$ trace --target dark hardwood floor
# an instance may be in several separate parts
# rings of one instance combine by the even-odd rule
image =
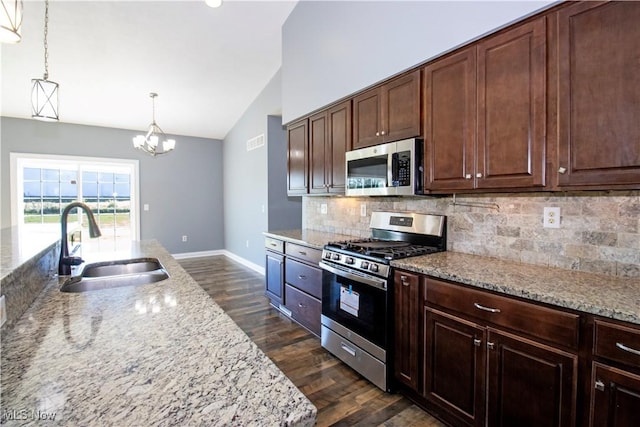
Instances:
[[[318,426],[420,426],[439,427],[443,425],[400,395],[385,393],[364,379],[321,347],[319,339],[272,307],[264,295],[264,277],[223,255],[179,260],[181,265],[258,346],[293,382],[311,401],[318,409]]]

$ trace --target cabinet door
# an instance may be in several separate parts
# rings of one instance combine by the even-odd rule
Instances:
[[[265,293],[267,297],[271,299],[274,304],[283,304],[284,286],[284,256],[275,252],[267,251],[266,256],[265,270],[266,289]]]
[[[421,312],[420,289],[420,280],[418,275],[401,271],[396,271],[394,277],[394,305],[395,339],[394,346],[395,350],[394,367],[395,379],[415,391],[420,392],[419,370],[420,316]]]
[[[350,100],[329,109],[328,114],[329,138],[326,150],[326,157],[329,161],[329,165],[327,169],[327,179],[328,191],[331,193],[344,193],[345,191],[346,166],[345,153],[352,149],[352,124],[351,119],[352,115],[351,104]]]
[[[288,195],[300,195],[307,194],[308,190],[308,122],[306,119],[290,125],[287,129],[288,139],[288,162],[287,175]]]
[[[638,411],[640,407],[640,376],[595,362],[593,366],[591,396],[590,427],[630,427],[638,425]]]
[[[384,142],[389,142],[409,138],[416,137],[421,135],[420,96],[421,84],[420,78],[421,74],[421,70],[417,70],[409,74],[398,78],[386,84],[382,88],[382,126],[380,132]]]
[[[425,136],[424,164],[425,168],[425,189],[432,190],[446,189],[451,190],[473,188],[475,171],[474,165],[475,153],[476,121],[476,48],[472,47],[424,67]]]
[[[546,49],[546,17],[538,19],[478,43],[478,125],[476,183],[476,188],[506,188],[543,186],[545,165]]]
[[[640,56],[640,2],[630,1],[626,2],[580,2],[558,11],[559,105],[559,173],[560,186],[634,184],[640,183],[640,88],[639,60]]]
[[[577,371],[578,361],[577,355],[569,353],[506,333],[489,329],[487,340],[488,356],[488,394],[487,417],[488,425],[499,427],[517,426],[521,427],[568,426],[576,426]]]
[[[485,364],[486,360],[485,341],[485,329],[473,323],[430,308],[425,307],[425,354],[424,381],[424,396],[435,404],[443,408],[452,419],[446,420],[455,425],[484,426],[485,402]]]
[[[353,149],[363,148],[381,143],[383,141],[383,137],[380,133],[382,126],[381,113],[382,107],[381,88],[374,88],[363,93],[353,98]]]
[[[321,112],[309,118],[309,161],[310,165],[309,184],[309,193],[327,193],[326,179],[328,166],[328,160],[326,157],[327,133],[327,112]]]

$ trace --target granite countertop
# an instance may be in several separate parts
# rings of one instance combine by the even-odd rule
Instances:
[[[51,249],[51,247],[57,244],[60,238],[59,232],[54,234],[40,233],[34,233],[30,234],[25,238],[17,226],[0,229],[0,279],[3,279],[16,269],[31,260]]]
[[[156,241],[134,243],[129,257],[157,257],[171,274],[170,279],[153,284],[73,294],[59,292],[58,279],[53,279],[28,310],[3,337],[1,361],[2,377],[2,423],[10,425],[38,424],[44,416],[54,425],[257,425],[314,425],[317,409]]]
[[[451,252],[442,252],[423,256],[407,258],[390,262],[393,267],[403,269],[527,299],[619,320],[640,324],[640,278],[624,278],[521,263],[474,255]]]
[[[324,245],[332,241],[338,241],[351,240],[355,238],[354,236],[332,233],[306,229],[294,229],[290,230],[283,230],[264,232],[263,234],[266,236],[304,245],[317,249],[323,249]]]

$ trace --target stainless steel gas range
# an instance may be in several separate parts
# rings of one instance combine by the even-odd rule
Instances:
[[[370,224],[372,238],[327,243],[324,248],[320,267],[330,273],[323,281],[321,327],[321,340],[322,346],[380,388],[391,392],[391,322],[393,274],[390,264],[392,260],[438,252],[446,250],[446,216],[416,213],[396,212],[373,212]]]

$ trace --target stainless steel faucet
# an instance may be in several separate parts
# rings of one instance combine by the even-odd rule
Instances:
[[[67,221],[69,212],[74,208],[80,208],[84,210],[88,218],[89,233],[92,238],[100,237],[101,233],[91,210],[88,205],[81,202],[73,202],[66,206],[61,215],[61,247],[59,261],[58,272],[59,276],[66,276],[71,275],[71,266],[83,264],[84,260],[79,257],[69,256],[67,229]]]

